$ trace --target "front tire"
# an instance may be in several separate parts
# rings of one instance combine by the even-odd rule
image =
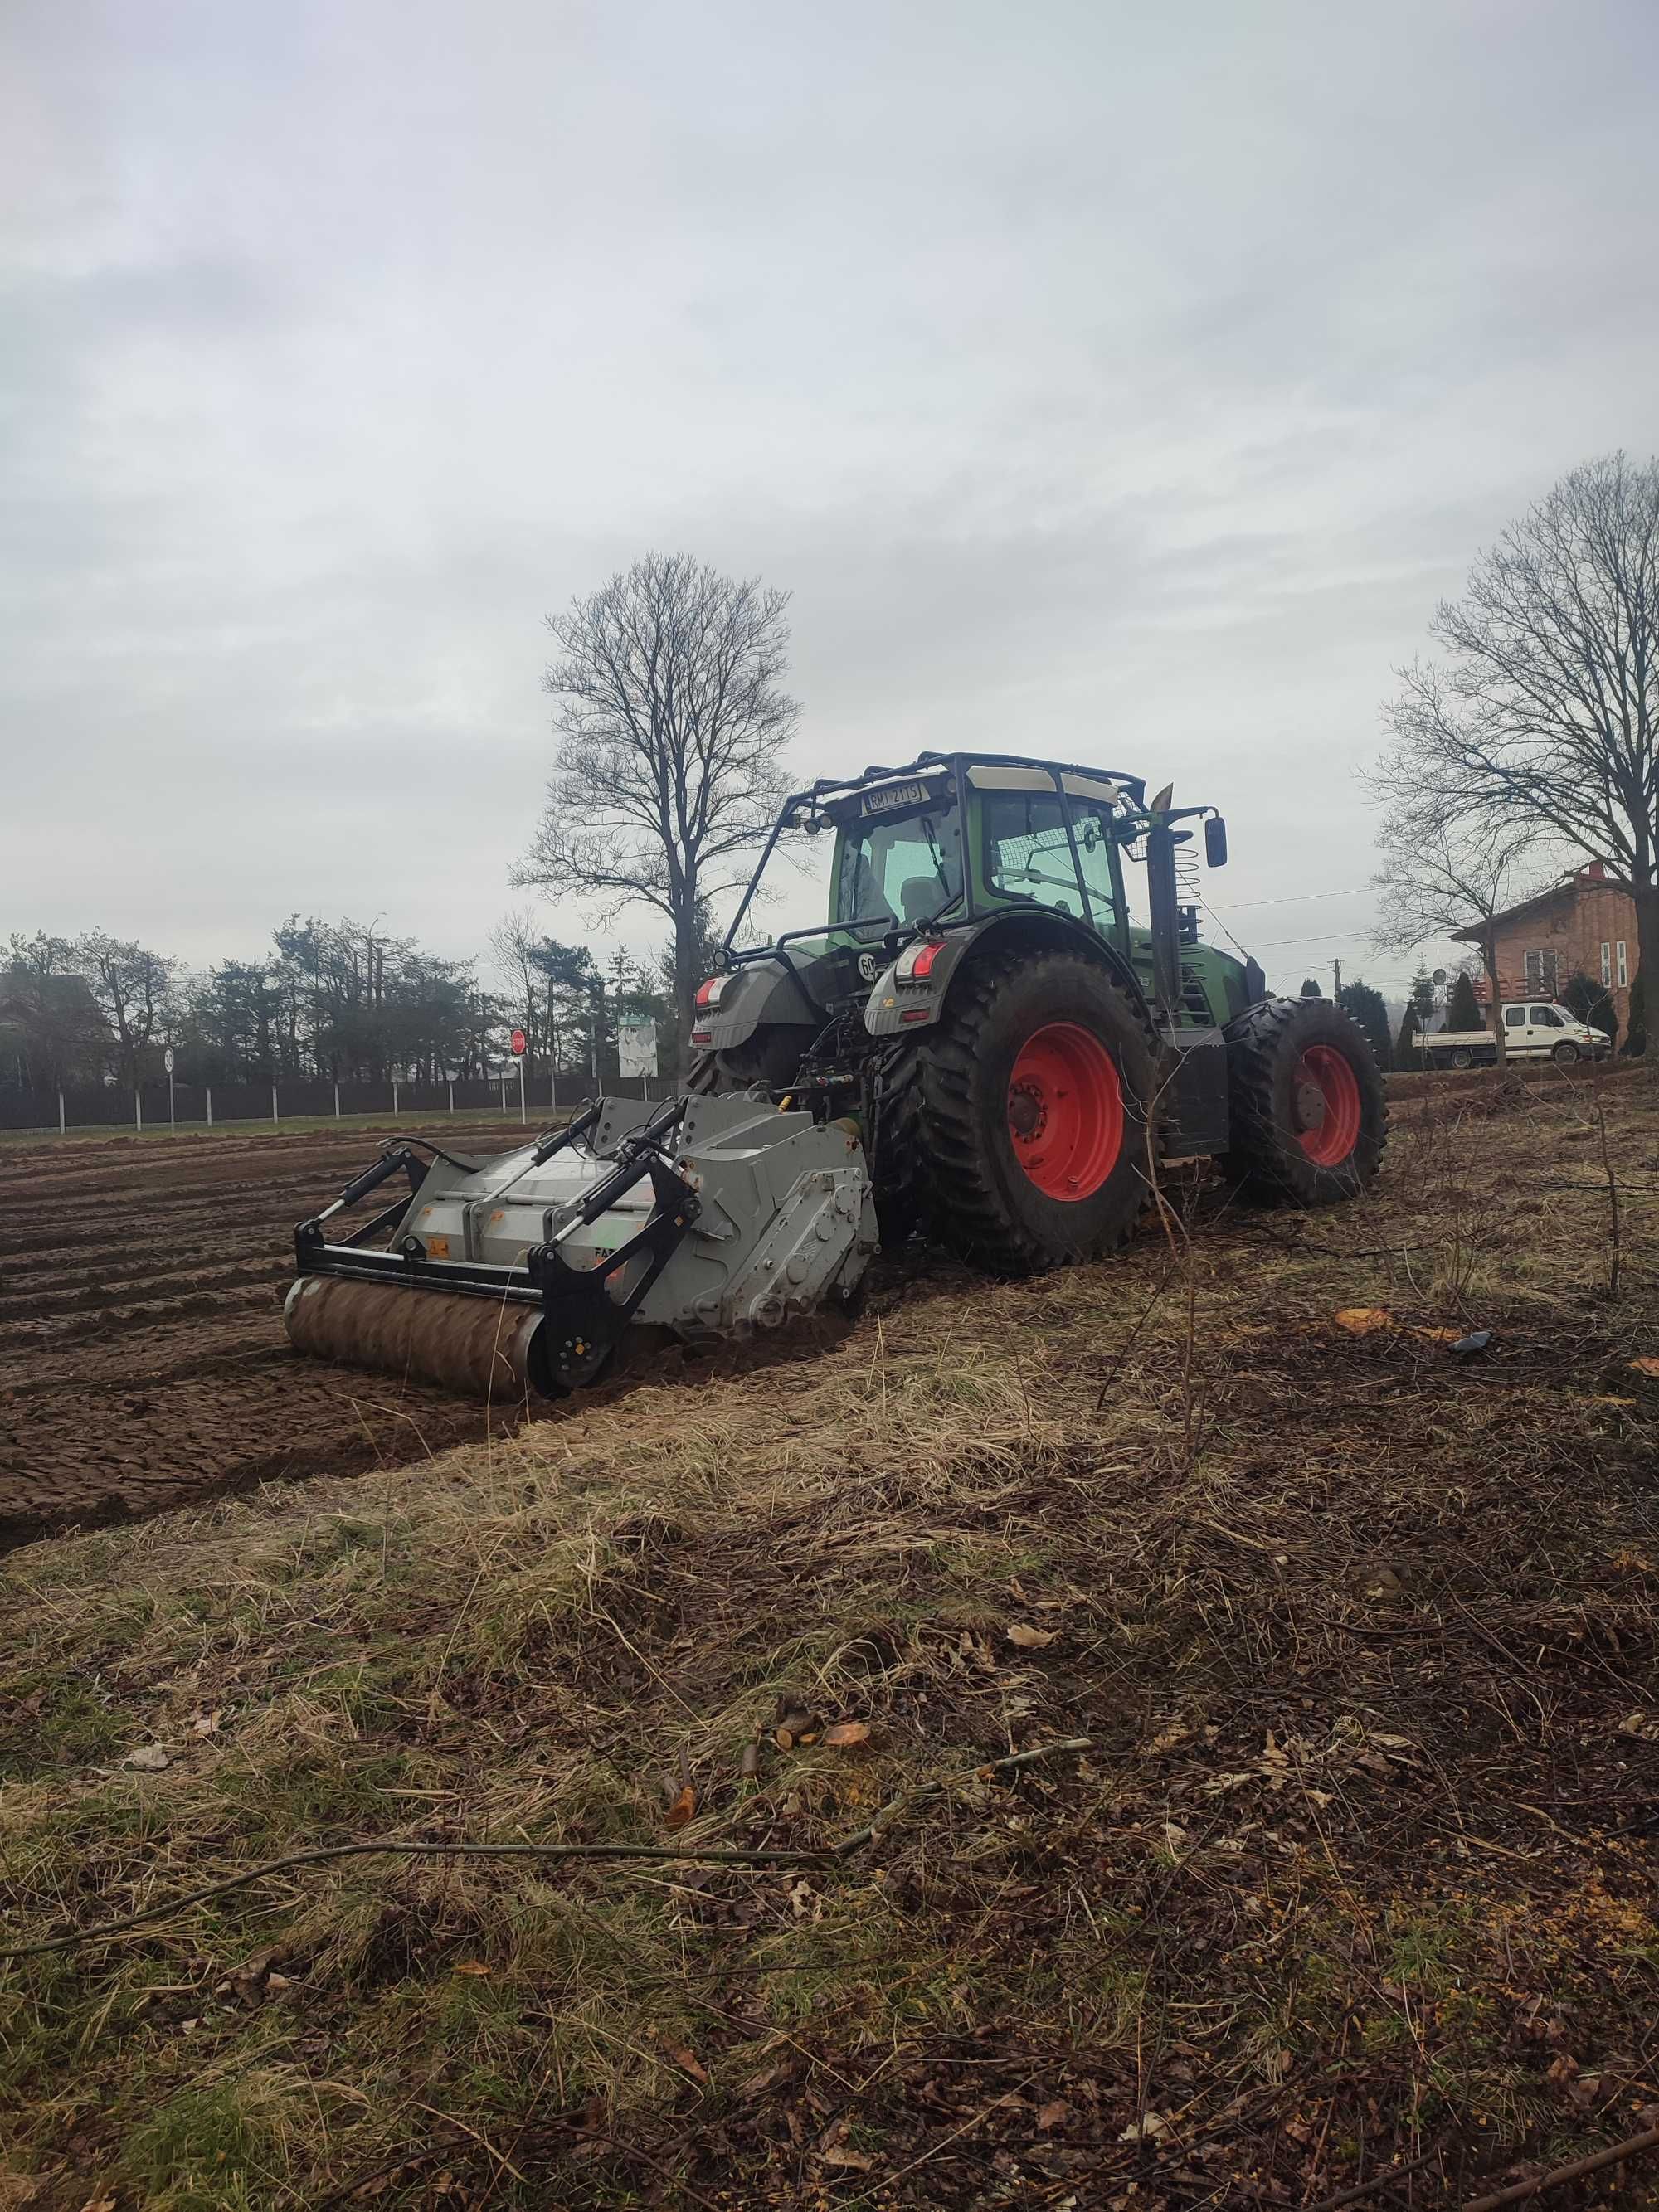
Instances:
[[[1226,1027],[1232,1139],[1224,1165],[1232,1180],[1251,1195],[1313,1206],[1352,1197],[1376,1178],[1386,1139],[1386,1104],[1382,1075],[1364,1034],[1346,1013],[1326,1000],[1273,1000],[1251,1010]]]
[[[987,958],[959,978],[941,1021],[915,1047],[914,1189],[925,1233],[974,1266],[1003,1276],[1024,1275],[1117,1249],[1132,1235],[1149,1198],[1147,1117],[1157,1089],[1152,1042],[1139,1012],[1097,963],[1059,951],[1027,957]]]
[[[1552,1056],[1557,1065],[1565,1067],[1576,1065],[1581,1057],[1579,1047],[1570,1040],[1565,1040],[1554,1047]]]

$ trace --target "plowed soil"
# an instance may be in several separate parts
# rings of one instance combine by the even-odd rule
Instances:
[[[281,1299],[293,1274],[292,1230],[370,1159],[387,1131],[355,1125],[337,1133],[52,1142],[0,1150],[0,1547],[59,1528],[134,1517],[209,1491],[404,1462],[502,1424],[502,1413],[423,1385],[349,1372],[293,1355],[281,1323]],[[439,1140],[479,1157],[522,1141],[515,1126],[491,1121],[440,1131]]]

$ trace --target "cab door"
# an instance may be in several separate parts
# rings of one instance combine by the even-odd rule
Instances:
[[[1529,1009],[1525,1004],[1507,1005],[1504,1009],[1504,1042],[1506,1051],[1523,1054],[1532,1048]]]

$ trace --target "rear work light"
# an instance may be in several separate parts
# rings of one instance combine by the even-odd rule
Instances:
[[[929,979],[934,963],[944,948],[943,940],[918,941],[907,949],[900,957],[895,970],[896,979],[901,982],[925,982]]]
[[[725,987],[731,979],[728,975],[720,975],[707,980],[699,987],[695,995],[694,1005],[700,1009],[717,1006]]]

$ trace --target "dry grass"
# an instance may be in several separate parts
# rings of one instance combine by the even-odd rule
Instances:
[[[1463,1098],[1399,1123],[1378,1195],[1340,1214],[1247,1214],[1211,1182],[1176,1188],[1176,1218],[1117,1264],[994,1286],[904,1255],[844,1341],[753,1366],[688,1360],[489,1447],[20,1552],[5,1563],[0,1816],[9,1941],[114,1917],[301,1845],[368,1835],[817,1848],[916,1785],[1052,1738],[1089,1735],[1091,1753],[967,1781],[901,1814],[871,1850],[833,1869],[347,1860],[247,1889],[109,1943],[0,1967],[0,2111],[11,2111],[10,2203],[161,2206],[1052,2203],[1184,2207],[1306,2203],[1389,2160],[1437,2149],[1447,2173],[1620,2136],[1659,2094],[1653,1838],[1659,1832],[1657,1379],[1629,1364],[1658,1353],[1659,1121],[1642,1085],[1544,1099]],[[777,1747],[770,1733],[788,1709],[869,1725],[864,1745]],[[1622,1196],[1621,1297],[1609,1282],[1597,1098]],[[1496,1335],[1468,1359],[1447,1339],[1478,1324]],[[696,1808],[672,1832],[665,1808],[690,1781]],[[168,1755],[155,1772],[123,1764],[148,1743]],[[1433,2169],[1417,2202],[1456,2195]]]

